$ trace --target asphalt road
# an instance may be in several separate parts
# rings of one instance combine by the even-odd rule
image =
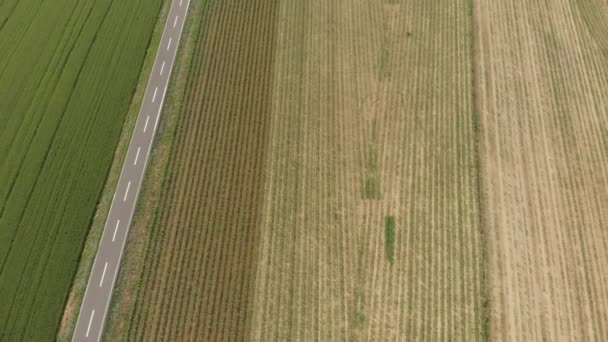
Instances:
[[[140,110],[110,209],[82,303],[72,341],[96,341],[100,340],[118,272],[122,254],[127,237],[148,159],[160,117],[168,83],[170,77],[190,0],[173,0],[167,19]]]

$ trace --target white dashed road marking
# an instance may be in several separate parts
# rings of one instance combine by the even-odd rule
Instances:
[[[107,261],[104,266],[104,267],[101,278],[99,285],[100,288],[101,286],[102,288],[103,282],[107,268],[108,264]]]
[[[92,310],[92,311],[88,325],[88,327],[86,333],[86,337],[88,337],[90,332],[91,325],[94,317],[95,311],[96,310]]]
[[[179,17],[177,16],[176,16],[173,24],[173,28],[175,28]]]
[[[141,147],[138,147],[138,150],[137,150],[135,158],[134,163],[133,165],[137,165],[138,158],[140,153]]]
[[[112,242],[116,241],[115,240],[118,229],[119,228],[120,220],[117,220],[115,228],[112,239]]]
[[[149,114],[146,119],[145,125],[144,126],[144,130],[143,130],[145,134],[148,125],[149,119]]]
[[[171,45],[172,39],[170,36],[167,46],[167,50],[169,50]]]
[[[152,102],[153,103],[155,102],[155,98],[156,98],[158,87],[156,87],[153,95]]]
[[[165,61],[164,60],[161,66],[160,73],[161,77],[162,76],[165,65]]]
[[[163,105],[159,106],[159,107],[155,123],[154,130],[156,130],[160,116],[162,110],[162,106]],[[166,93],[167,87],[166,85],[163,94],[163,96],[161,100],[161,105],[164,100],[164,97]]]
[[[127,186],[123,200],[124,201],[126,201],[128,194],[131,183],[130,180],[127,185]]]

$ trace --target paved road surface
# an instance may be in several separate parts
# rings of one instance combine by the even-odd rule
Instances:
[[[130,226],[148,158],[153,142],[160,116],[167,88],[168,81],[170,77],[190,0],[173,0],[157,53],[131,140],[111,206],[88,283],[73,337],[73,341],[100,341],[107,313],[118,271],[122,254]]]

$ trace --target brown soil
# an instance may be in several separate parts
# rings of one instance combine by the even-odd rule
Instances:
[[[261,207],[272,81],[273,49],[277,5],[269,2],[244,0],[224,1],[206,1],[196,59],[189,83],[185,109],[181,117],[169,168],[167,181],[152,241],[147,253],[141,286],[137,298],[129,338],[141,340],[243,340],[248,327],[254,269],[253,264],[257,240],[258,216]]]

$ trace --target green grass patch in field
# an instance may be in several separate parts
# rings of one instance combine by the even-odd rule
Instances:
[[[379,199],[380,189],[380,184],[379,179],[377,176],[373,175],[369,175],[365,177],[364,190],[364,195],[366,199]]]
[[[366,166],[368,171],[370,172],[374,172],[378,170],[379,163],[378,158],[378,149],[376,144],[373,143],[368,145],[367,162]]]
[[[379,67],[380,79],[383,80],[389,79],[391,75],[390,68],[389,60],[390,54],[388,47],[385,45],[381,48],[379,60]]]
[[[388,261],[392,264],[394,261],[394,254],[395,232],[395,216],[386,216],[385,219],[385,255]]]

